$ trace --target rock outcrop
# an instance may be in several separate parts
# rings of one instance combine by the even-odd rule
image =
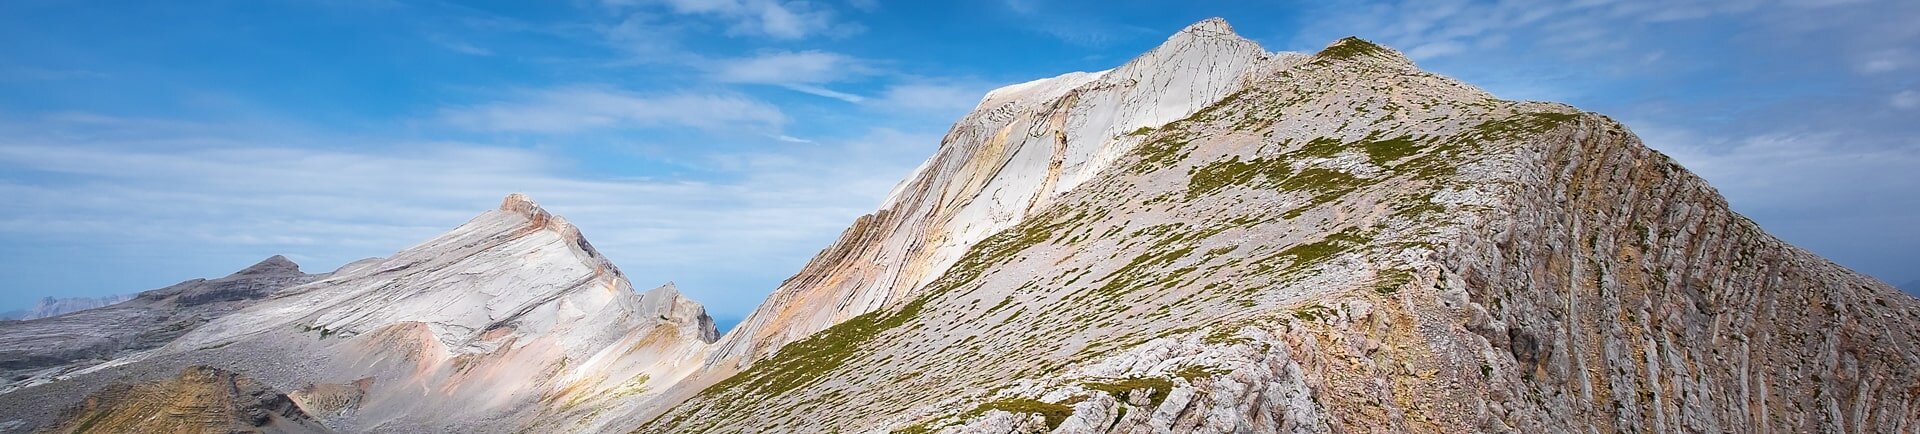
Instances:
[[[957,219],[962,227],[993,227],[951,262],[856,260],[868,275],[889,276],[930,263],[937,278],[874,284],[885,302],[827,304],[841,312],[865,312],[783,346],[661,413],[637,419],[641,432],[783,432],[830,426],[845,431],[976,433],[1043,432],[1511,432],[1602,431],[1899,432],[1919,420],[1920,303],[1892,288],[1781,242],[1731,211],[1711,187],[1606,117],[1559,104],[1506,101],[1450,79],[1421,71],[1399,52],[1349,37],[1311,55],[1271,55],[1285,61],[1255,69],[1220,100],[1172,122],[1141,130],[1138,141],[1076,183],[1003,219]],[[957,204],[1010,203],[989,198],[1011,189],[970,189],[999,178],[914,184],[944,166],[941,156],[992,153],[998,142],[967,140],[965,120],[933,160],[894,197],[938,197]],[[929,212],[890,210],[860,220],[820,261],[870,252],[898,233],[886,221]],[[769,304],[804,301],[792,280]],[[1045,88],[1043,81],[994,92],[1008,96]]]
[[[902,303],[927,283],[942,275],[975,243],[1016,224],[1098,174],[1147,138],[1154,128],[1188,116],[1242,88],[1247,81],[1306,58],[1296,53],[1269,53],[1233,32],[1224,20],[1212,19],[1185,28],[1156,48],[1115,69],[1092,73],[1080,72],[1001,88],[986,95],[974,112],[961,119],[944,138],[938,152],[898,186],[875,213],[863,217],[778,289],[754,312],[724,338],[710,363],[728,371],[773,353],[787,343],[859,315]]]
[[[49,431],[65,433],[129,433],[133,432],[208,433],[321,433],[332,432],[308,416],[286,396],[244,376],[204,365],[185,368],[176,378],[140,384],[122,384],[103,388],[77,406],[66,411],[62,422]]]

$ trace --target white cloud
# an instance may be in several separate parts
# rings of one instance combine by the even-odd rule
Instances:
[[[835,31],[845,33],[857,30],[857,26],[839,23],[832,10],[816,3],[803,1],[746,0],[602,0],[607,5],[621,7],[649,4],[663,6],[669,11],[680,15],[711,17],[728,25],[728,34],[766,36],[781,39],[798,39]]]
[[[77,138],[39,131],[40,125],[63,122],[43,120],[9,125],[0,121],[0,172],[42,174],[32,182],[16,177],[0,177],[0,192],[11,204],[0,211],[0,239],[83,247],[103,265],[135,260],[154,251],[191,248],[198,264],[220,251],[245,259],[288,253],[317,271],[366,256],[385,255],[442,232],[492,207],[508,192],[526,192],[551,210],[570,219],[642,288],[673,279],[720,315],[740,315],[859,215],[871,211],[893,185],[933,149],[939,137],[878,130],[853,138],[811,140],[775,135],[777,140],[810,142],[808,146],[760,147],[749,152],[693,153],[684,164],[715,173],[694,178],[673,176],[669,168],[640,171],[641,177],[603,177],[587,174],[581,162],[547,152],[465,143],[426,143],[316,139],[331,144],[327,150],[282,146],[244,137],[215,137],[196,147],[203,136],[156,128],[150,135],[177,145],[164,147],[116,138]],[[232,271],[215,268],[192,276]]]
[[[932,111],[955,112],[955,116],[973,108],[991,87],[985,84],[969,82],[965,84],[946,84],[926,82],[910,82],[893,85],[887,88],[883,94],[872,103],[877,107],[923,111]]]
[[[879,71],[864,60],[836,53],[813,50],[796,52],[786,51],[772,51],[749,57],[717,60],[711,68],[714,79],[721,82],[763,84],[782,86],[800,92],[852,102],[862,102],[865,97],[826,88],[824,84],[869,76]]]
[[[653,96],[589,86],[580,86],[530,92],[515,100],[449,108],[441,111],[441,118],[449,124],[473,130],[547,133],[564,133],[600,129],[676,126],[709,129],[734,129],[743,127],[776,130],[788,120],[778,107],[742,96],[727,94],[697,94],[687,93]]]
[[[721,61],[715,70],[716,78],[722,81],[735,82],[776,84],[793,83],[820,83],[840,80],[850,77],[869,73],[873,70],[862,60],[841,54],[814,50],[793,52],[780,51],[763,53],[756,56]]]
[[[492,51],[472,44],[467,42],[443,35],[435,35],[429,36],[429,40],[435,44],[454,52],[464,54],[478,56],[489,56],[494,55]]]
[[[1890,99],[1889,104],[1894,107],[1900,109],[1909,109],[1920,108],[1920,93],[1913,90],[1904,90],[1893,95]]]
[[[1464,51],[1466,47],[1462,44],[1451,41],[1440,41],[1438,42],[1423,44],[1407,51],[1407,55],[1412,58],[1418,60],[1431,58],[1453,54]]]

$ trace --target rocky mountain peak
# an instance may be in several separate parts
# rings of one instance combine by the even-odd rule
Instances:
[[[1316,54],[1267,53],[1240,38],[1203,38],[1184,31],[1156,49],[1095,78],[1071,75],[1020,85],[957,123],[937,154],[876,212],[860,220],[728,336],[716,353],[739,357],[724,381],[695,382],[698,394],[658,414],[642,414],[639,432],[786,432],[830,425],[847,431],[971,433],[1038,432],[1344,432],[1703,431],[1899,431],[1914,415],[1898,403],[1913,401],[1920,302],[1777,240],[1731,211],[1711,187],[1607,118],[1558,104],[1501,100],[1461,82],[1419,70],[1397,51],[1357,38],[1341,39]],[[779,412],[832,402],[830,411]]]
[[[235,276],[246,275],[268,275],[297,274],[301,273],[301,269],[299,265],[291,260],[282,255],[275,255],[234,273]]]
[[[672,281],[641,294],[638,312],[681,327],[687,333],[705,342],[714,342],[719,336],[716,326],[701,304],[683,295]]]
[[[1213,37],[1220,37],[1225,36],[1240,37],[1234,31],[1230,24],[1224,19],[1219,17],[1212,17],[1191,24],[1177,32],[1172,38],[1178,38],[1184,36]]]
[[[503,211],[508,211],[527,216],[531,216],[535,214],[546,214],[546,211],[543,209],[527,195],[522,193],[510,193],[503,199],[499,209]]]
[[[1355,36],[1348,36],[1335,41],[1314,55],[1314,60],[1353,61],[1363,61],[1412,67],[1412,61],[1402,53],[1397,50],[1377,44]]]

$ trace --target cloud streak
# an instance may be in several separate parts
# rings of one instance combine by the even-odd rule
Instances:
[[[740,95],[684,93],[657,95],[643,95],[596,86],[574,86],[525,92],[516,99],[442,109],[439,116],[446,123],[468,129],[482,131],[547,133],[572,133],[592,130],[658,127],[688,127],[711,130],[746,128],[776,131],[788,120],[778,107]]]
[[[591,240],[642,286],[678,279],[711,306],[725,312],[748,310],[768,288],[735,286],[778,281],[858,215],[866,212],[929,150],[938,138],[876,129],[864,135],[740,153],[701,154],[695,164],[723,173],[713,179],[596,177],[581,171],[581,162],[534,150],[466,143],[357,142],[358,151],[283,147],[236,138],[205,146],[164,149],[112,139],[13,136],[0,139],[0,169],[70,181],[47,182],[0,177],[0,190],[13,204],[0,212],[0,236],[12,240],[36,240],[0,250],[8,256],[23,255],[19,249],[42,243],[86,246],[102,258],[141,254],[149,246],[198,246],[206,257],[248,258],[286,252],[311,266],[330,267],[365,256],[384,255],[444,231],[493,206],[508,192],[524,192],[579,225]],[[24,276],[26,263],[0,265],[7,275]]]

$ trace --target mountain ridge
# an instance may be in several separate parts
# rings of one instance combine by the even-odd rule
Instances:
[[[857,316],[785,347],[639,425],[641,432],[790,430],[818,426],[911,432],[1328,432],[1332,431],[1513,432],[1601,426],[1619,429],[1712,431],[1768,425],[1780,430],[1889,430],[1920,416],[1876,403],[1906,402],[1916,393],[1893,385],[1913,383],[1915,300],[1782,242],[1730,211],[1710,185],[1639,142],[1618,122],[1561,104],[1505,101],[1451,79],[1423,72],[1395,50],[1346,38],[1186,118],[1155,129],[1117,165],[1028,218],[980,242],[917,297]],[[1738,300],[1836,300],[1814,313],[1749,305],[1745,312],[1703,308]],[[1841,357],[1823,356],[1817,345],[1752,345],[1746,342],[1854,342]],[[1804,370],[1823,371],[1824,382],[1806,383]],[[1687,396],[1740,397],[1703,404]],[[1707,363],[1737,363],[1731,372]]]

